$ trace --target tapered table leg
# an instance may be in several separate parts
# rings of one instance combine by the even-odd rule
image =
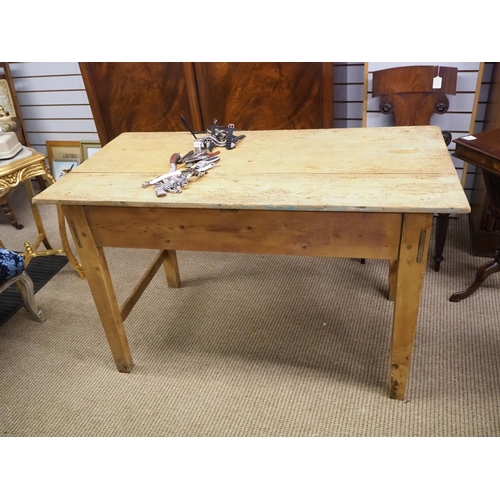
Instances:
[[[24,185],[26,189],[30,202],[31,209],[35,223],[38,233],[38,235],[42,238],[42,242],[47,250],[51,250],[53,248],[48,240],[47,235],[42,219],[38,206],[34,204],[31,200],[34,198],[35,194],[33,187],[31,183],[31,178],[24,181]]]
[[[78,252],[83,265],[93,298],[101,320],[111,350],[117,367],[120,372],[130,372],[133,367],[133,363],[129,346],[124,329],[122,317],[115,294],[103,248],[96,245],[84,208],[80,206],[64,206],[63,210],[74,237]]]
[[[389,285],[388,300],[393,301],[395,300],[396,293],[397,275],[398,261],[394,260],[395,261],[389,261]]]
[[[399,256],[397,263],[397,274],[394,310],[393,330],[390,369],[390,398],[404,400],[416,328],[421,294],[425,272],[428,249],[432,224],[432,214],[404,214]]]
[[[164,262],[164,268],[166,275],[168,286],[171,288],[179,288],[181,284],[176,252],[173,250],[166,250],[166,256]]]

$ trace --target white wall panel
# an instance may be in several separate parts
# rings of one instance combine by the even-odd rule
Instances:
[[[449,112],[465,112],[469,113],[473,109],[475,96],[475,91],[470,93],[462,93],[454,95],[449,95],[447,96],[449,103]]]
[[[97,141],[98,137],[78,63],[74,62],[21,62],[9,64],[14,80],[14,84],[26,126],[26,131],[32,146],[39,151],[46,154],[46,141]]]
[[[344,101],[351,101],[363,102],[364,98],[364,88],[362,84],[335,84],[336,92],[337,97],[343,96]]]
[[[477,81],[478,73],[476,72],[471,73],[469,72],[463,73],[459,72],[457,78],[457,92],[470,92],[475,94],[477,85]]]
[[[335,69],[335,82],[344,81],[342,82],[359,83],[363,83],[364,79],[364,63],[356,62],[352,63],[334,63]]]
[[[354,128],[361,127],[363,123],[364,87],[364,63],[356,62],[352,63],[346,62],[344,63],[334,63],[334,127],[339,128]]]
[[[30,134],[30,142],[41,145],[34,148],[38,150],[41,146],[45,147],[45,141],[98,141],[99,139],[97,133],[68,132],[47,132],[39,133],[35,132]]]
[[[63,133],[68,130],[68,124],[70,124],[71,132],[88,132],[90,133],[97,132],[95,124],[93,120],[54,120],[25,120],[26,130],[30,133],[55,132],[59,132]]]
[[[35,119],[40,120],[69,119],[85,119],[93,121],[93,117],[89,106],[69,105],[63,106],[24,106],[22,110],[23,116],[25,120]]]
[[[369,127],[383,127],[394,126],[394,115],[392,114],[387,115],[380,113],[369,113],[367,117],[367,122]]]
[[[15,78],[14,83],[17,92],[30,91],[30,92],[37,91],[46,91],[59,90],[63,89],[68,90],[72,89],[77,90],[84,90],[84,84],[81,75],[71,75],[69,76],[34,77],[26,78]]]
[[[468,132],[471,125],[471,113],[450,113],[448,112],[442,115],[434,114],[430,120],[430,124],[438,126],[443,130],[448,130],[461,131]]]
[[[453,156],[451,156],[452,161],[454,165],[457,170],[461,170],[463,167],[463,161]]]
[[[364,75],[365,69],[363,63],[354,63],[347,67],[348,71],[347,72],[348,82],[353,83],[359,83],[364,84]]]
[[[485,102],[478,102],[477,108],[476,121],[483,121],[485,118],[487,103]]]
[[[380,97],[370,97],[367,101],[367,112],[371,112],[380,113]]]
[[[363,102],[340,102],[335,104],[335,115],[337,119],[346,119],[357,116],[362,116],[363,110]]]
[[[334,128],[358,128],[362,127],[362,119],[354,119],[350,118],[348,119],[334,119]]]
[[[14,78],[29,77],[51,76],[66,75],[80,75],[80,70],[77,62],[64,62],[60,63],[56,62],[27,62],[23,63],[11,63],[10,66],[11,72]]]
[[[62,105],[88,105],[89,103],[87,95],[85,90],[55,90],[48,92],[40,92],[29,90],[22,92],[17,92],[19,102],[21,106],[39,106]]]
[[[473,108],[475,96],[475,93],[468,93],[464,94],[450,95],[447,96],[449,103],[449,112],[461,112],[470,113]],[[371,97],[371,95],[367,101],[367,111],[380,112],[380,97]]]

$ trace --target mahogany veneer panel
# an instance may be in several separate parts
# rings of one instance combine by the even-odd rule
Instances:
[[[277,63],[247,62],[233,63],[194,63],[203,123],[205,127],[209,127],[215,117],[220,124],[234,123],[239,130],[259,130],[329,128],[333,126],[333,63],[296,63],[284,62]]]
[[[186,130],[179,116],[184,116],[193,127],[200,129],[201,125],[192,64],[179,62],[125,62],[92,62],[90,63],[79,63],[96,125],[101,144],[105,145],[123,132],[139,132],[177,131]]]

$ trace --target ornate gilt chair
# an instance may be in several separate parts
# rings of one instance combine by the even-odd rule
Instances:
[[[433,114],[443,114],[449,109],[449,103],[447,95],[456,95],[457,77],[457,68],[440,66],[408,66],[406,67],[397,67],[373,72],[372,97],[380,97],[380,111],[384,114],[394,114],[394,126],[421,126],[430,125],[430,121]],[[439,271],[440,265],[443,260],[443,253],[449,221],[449,214],[438,214],[436,224],[434,262],[434,270]],[[449,131],[442,131],[444,140],[447,146],[451,143],[452,136]]]
[[[26,272],[24,260],[18,253],[0,247],[0,293],[12,285],[17,284],[19,290],[25,307],[38,322],[44,322],[46,318],[43,312],[36,306],[34,294],[34,287],[33,282]]]

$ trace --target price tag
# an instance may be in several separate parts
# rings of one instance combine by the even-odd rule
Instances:
[[[435,78],[434,76],[432,88],[435,89],[440,89],[442,86],[442,77],[438,76],[436,76]]]

